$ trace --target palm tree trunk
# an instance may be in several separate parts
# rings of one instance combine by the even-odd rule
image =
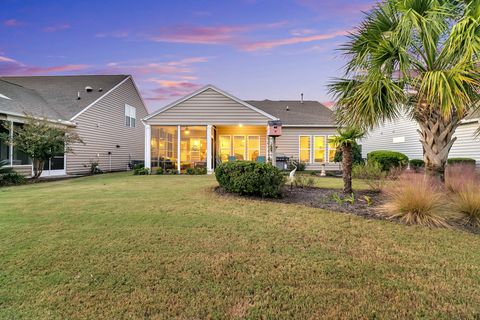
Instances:
[[[445,179],[445,168],[450,150],[456,139],[453,135],[459,123],[458,119],[454,114],[450,119],[446,119],[437,112],[433,112],[429,117],[424,117],[423,120],[418,120],[421,130],[418,130],[421,138],[420,141],[423,147],[426,172],[429,175],[437,179],[439,182],[444,183]]]
[[[352,160],[353,162],[352,155],[352,146],[350,145],[344,145],[342,148],[342,161],[343,171],[342,173],[344,185],[344,191],[343,189],[344,194],[350,194],[353,192],[352,187]]]

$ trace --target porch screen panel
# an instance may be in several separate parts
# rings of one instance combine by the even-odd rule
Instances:
[[[233,141],[233,153],[237,161],[238,160],[245,160],[246,142],[246,137],[244,136],[234,136]]]
[[[189,168],[196,168],[201,167],[206,168],[207,146],[206,134],[207,134],[207,126],[182,126],[180,133],[181,138],[180,145],[180,150],[181,170],[185,170]]]
[[[314,162],[319,163],[325,162],[326,144],[326,137],[324,136],[315,136],[314,139]]]
[[[310,163],[311,161],[311,137],[309,136],[300,136],[299,140],[299,160],[302,162]]]
[[[260,153],[260,137],[258,136],[248,136],[247,155],[247,160],[254,161],[256,161]]]
[[[9,131],[6,126],[7,126],[11,123],[4,121],[0,121],[0,157],[0,161],[8,161],[9,163],[10,157],[10,147],[7,139],[3,140],[1,137],[4,135],[5,136],[9,135]]]
[[[174,170],[177,169],[177,156],[178,134],[177,126],[151,126],[151,167],[160,167],[165,170],[170,169]]]
[[[13,165],[30,165],[32,162],[30,158],[25,153],[14,146],[13,149]],[[14,123],[14,133],[13,133],[15,136],[15,131],[24,126],[23,125],[23,124]]]

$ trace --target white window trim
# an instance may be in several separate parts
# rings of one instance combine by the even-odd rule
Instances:
[[[304,137],[308,137],[309,139],[309,161],[305,163],[307,163],[311,164],[312,162],[312,154],[313,150],[312,145],[313,140],[311,135],[299,135],[298,138],[298,160],[301,161],[301,150],[305,150],[301,148],[301,138]]]
[[[336,135],[328,135],[327,138],[327,146],[328,150],[327,151],[327,155],[326,157],[327,163],[335,163],[335,161],[330,162],[329,156],[330,150],[329,142],[331,137],[336,137]],[[336,151],[338,150],[337,146],[336,148],[331,148],[334,149]]]
[[[245,144],[246,152],[246,158],[248,161],[249,153],[249,146],[248,148],[250,138],[253,137],[258,138],[258,156],[260,156],[261,148],[261,142],[260,135],[247,135],[246,138],[246,146]]]
[[[125,103],[124,111],[125,115],[124,122],[126,127],[135,128],[137,123],[136,118],[136,108],[130,105],[126,104]],[[129,123],[129,125],[127,125],[127,118],[130,118]],[[132,127],[132,119],[134,119],[134,124]]]
[[[312,163],[320,164],[329,162],[328,155],[328,136],[326,135],[313,135],[312,138],[312,153],[313,151]],[[316,162],[315,159],[315,138],[317,137],[323,137],[324,141],[324,161],[322,162]]]
[[[234,156],[234,138],[237,137],[241,137],[245,139],[245,143],[244,152],[243,156],[244,160],[247,160],[249,152],[248,144],[250,137],[253,137],[258,138],[259,148],[258,147],[259,156],[261,156],[261,136],[259,135],[238,135],[232,134],[234,135],[219,135],[219,142],[218,151],[220,155],[222,150],[220,142],[223,136],[224,137],[228,137],[230,140],[230,145],[229,156]]]

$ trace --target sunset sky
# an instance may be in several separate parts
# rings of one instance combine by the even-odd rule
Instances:
[[[155,110],[206,84],[213,84],[243,99],[298,99],[302,91],[308,100],[317,100],[328,103],[331,99],[325,86],[333,77],[341,75],[342,59],[337,49],[346,39],[345,35],[356,26],[363,16],[362,12],[372,7],[374,0],[307,0],[167,1],[60,1],[25,1],[1,0],[0,15],[0,75],[128,74],[132,74],[151,111]]]

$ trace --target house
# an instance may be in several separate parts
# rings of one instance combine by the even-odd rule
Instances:
[[[338,169],[340,165],[333,162],[334,155],[336,150],[333,145],[328,143],[328,137],[336,134],[336,127],[332,111],[316,101],[276,101],[266,100],[260,101],[242,100],[212,85],[208,85],[168,105],[145,118],[145,166],[151,168],[160,167],[180,172],[193,167],[206,167],[208,172],[212,172],[217,164],[224,161],[241,160],[266,161],[272,156],[270,148],[272,144],[267,136],[267,126],[269,121],[280,120],[283,124],[281,136],[276,139],[276,153],[306,163],[309,170]]]
[[[367,154],[376,150],[389,150],[401,152],[409,157],[409,159],[423,159],[423,149],[418,132],[420,128],[416,122],[405,115],[404,115],[393,121],[387,121],[380,126],[370,131],[365,139],[361,142],[362,146],[362,155],[365,159]],[[480,165],[480,137],[476,135],[475,131],[479,128],[480,120],[480,113],[476,112],[471,114],[463,120],[457,128],[454,135],[457,139],[454,143],[449,154],[449,158],[462,157],[472,158],[477,161],[477,165]]]
[[[26,114],[45,119],[55,124],[71,127],[81,138],[84,143],[73,144],[73,153],[59,155],[49,160],[45,165],[43,176],[71,174],[75,175],[89,173],[92,162],[98,162],[100,168],[105,171],[115,171],[126,170],[130,160],[143,160],[145,152],[143,143],[145,131],[143,124],[140,120],[148,115],[145,105],[131,76],[127,75],[82,75],[80,76],[40,76],[0,77],[0,120],[3,125],[0,130],[9,134],[14,134],[14,127],[24,124]],[[17,171],[29,175],[32,171],[31,160],[13,145],[3,141],[0,145],[0,160],[4,160]]]

